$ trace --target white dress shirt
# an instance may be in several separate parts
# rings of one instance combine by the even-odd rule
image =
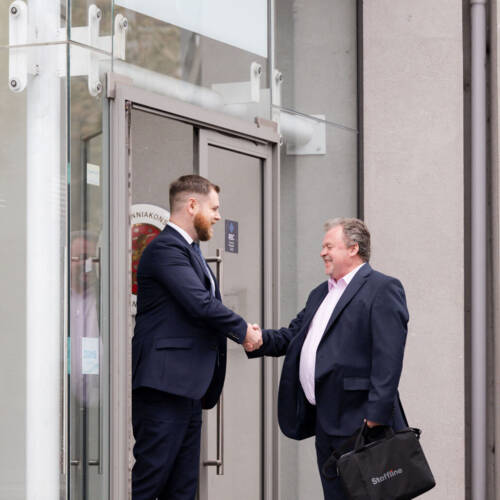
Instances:
[[[329,320],[335,308],[343,293],[355,275],[364,264],[364,262],[343,277],[336,281],[332,277],[328,281],[328,285],[329,291],[313,317],[305,340],[301,352],[299,374],[301,384],[306,397],[311,404],[316,405],[315,392],[315,370],[317,349]]]
[[[170,221],[166,224],[168,225],[174,229],[182,235],[188,243],[190,246],[193,242],[193,240],[189,234],[183,229],[174,223]]]

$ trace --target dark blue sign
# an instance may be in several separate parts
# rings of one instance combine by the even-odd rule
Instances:
[[[225,251],[232,253],[238,253],[238,222],[229,220],[225,220]]]

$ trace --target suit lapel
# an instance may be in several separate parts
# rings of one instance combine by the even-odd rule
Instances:
[[[359,290],[365,283],[372,270],[367,262],[356,274],[345,290],[335,307],[324,331],[323,337],[324,339],[329,330],[333,325],[341,313],[353,298]]]
[[[205,285],[207,286],[208,290],[211,290],[211,285],[209,276],[207,274],[206,269],[208,269],[208,271],[211,275],[214,281],[216,292],[216,296],[217,294],[218,288],[217,281],[214,276],[212,272],[208,263],[204,263],[201,256],[189,245],[190,249],[192,255],[194,255],[197,262],[198,262],[205,280]]]
[[[210,290],[211,288],[210,280],[205,271],[205,268],[202,261],[200,256],[179,232],[170,226],[166,225],[163,231],[172,236],[185,245],[189,250],[191,254],[199,265],[199,269],[203,275],[207,289]],[[207,263],[210,274],[211,273],[214,280],[216,291],[216,297],[219,292],[217,281],[213,275],[210,268]]]

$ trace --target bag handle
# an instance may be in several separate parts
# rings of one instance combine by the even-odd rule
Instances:
[[[366,420],[364,420],[363,424],[360,429],[357,436],[354,447],[354,451],[359,451],[362,447],[366,445],[367,434],[371,428],[368,428]],[[388,439],[394,436],[394,431],[392,427],[388,426],[382,426],[384,429],[384,439]]]

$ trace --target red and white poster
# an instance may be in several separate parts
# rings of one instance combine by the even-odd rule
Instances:
[[[168,210],[158,206],[147,204],[136,204],[131,207],[131,228],[132,250],[132,288],[131,305],[132,313],[134,316],[136,312],[137,296],[137,270],[142,253],[146,247],[164,228],[169,220],[170,214]]]

